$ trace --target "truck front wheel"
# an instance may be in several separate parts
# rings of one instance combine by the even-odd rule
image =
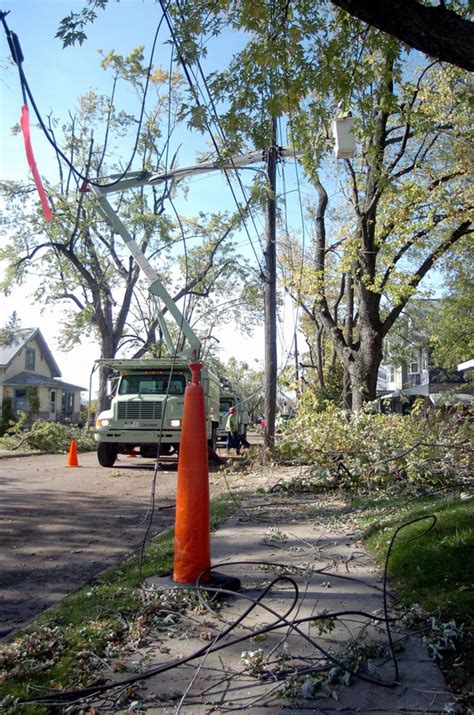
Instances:
[[[99,464],[104,467],[112,467],[116,459],[118,452],[117,447],[113,444],[104,442],[99,444],[97,449],[97,453]]]

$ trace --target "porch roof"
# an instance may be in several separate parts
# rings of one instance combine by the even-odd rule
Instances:
[[[4,386],[21,387],[29,387],[33,386],[57,388],[78,391],[86,391],[88,388],[83,387],[68,383],[57,379],[39,375],[31,372],[24,371],[2,382]]]

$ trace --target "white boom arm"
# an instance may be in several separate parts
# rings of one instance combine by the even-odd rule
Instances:
[[[154,185],[168,181],[178,181],[187,177],[218,170],[223,171],[229,171],[265,161],[265,151],[254,151],[226,160],[210,161],[188,166],[171,169],[167,172],[153,173],[144,171],[140,172],[129,172],[125,175],[119,174],[110,176],[111,184],[99,188],[102,194],[121,192],[129,188],[135,188],[147,185]],[[293,157],[297,156],[294,151],[284,147],[279,147],[278,151],[280,158]]]
[[[101,188],[96,186],[90,186],[91,189],[99,201],[102,213],[108,220],[114,229],[123,239],[132,256],[149,281],[149,291],[154,295],[160,298],[168,310],[190,344],[192,359],[198,359],[201,348],[201,344],[191,327],[160,280],[157,274],[137,244],[108,201]],[[166,343],[171,352],[175,352],[175,347],[162,312],[158,310],[158,320]]]
[[[264,161],[265,157],[262,151],[254,151],[229,160],[204,162],[200,164],[173,169],[167,172],[153,174],[149,172],[129,172],[125,175],[110,176],[111,181],[110,185],[84,184],[82,191],[91,190],[99,201],[101,212],[112,227],[123,239],[131,254],[150,282],[149,291],[161,299],[189,343],[193,359],[197,359],[200,355],[201,343],[195,334],[192,328],[179,309],[145,256],[105,196],[110,193],[121,192],[131,188],[136,188],[148,185],[154,185],[168,181],[178,181],[188,176],[217,170],[228,171]],[[171,352],[175,352],[175,347],[162,312],[158,311],[158,320],[167,345]],[[293,151],[283,148],[279,148],[280,156],[294,156]]]

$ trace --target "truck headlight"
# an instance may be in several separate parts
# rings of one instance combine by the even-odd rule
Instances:
[[[172,419],[170,422],[170,426],[173,427],[180,427],[181,425],[181,420],[179,419]]]
[[[96,423],[96,426],[99,427],[105,427],[110,425],[110,420],[108,419],[98,419]]]

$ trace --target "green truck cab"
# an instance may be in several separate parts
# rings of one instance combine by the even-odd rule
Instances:
[[[178,453],[181,436],[185,388],[191,381],[191,371],[187,360],[164,358],[142,358],[138,359],[102,359],[96,362],[113,370],[116,375],[115,386],[110,408],[98,414],[94,435],[97,445],[98,462],[105,467],[111,467],[119,454],[128,454],[138,451],[142,457],[155,457]],[[203,387],[208,444],[215,451],[219,424],[219,402],[220,388],[219,381],[213,373],[203,367],[200,372],[200,383]]]

